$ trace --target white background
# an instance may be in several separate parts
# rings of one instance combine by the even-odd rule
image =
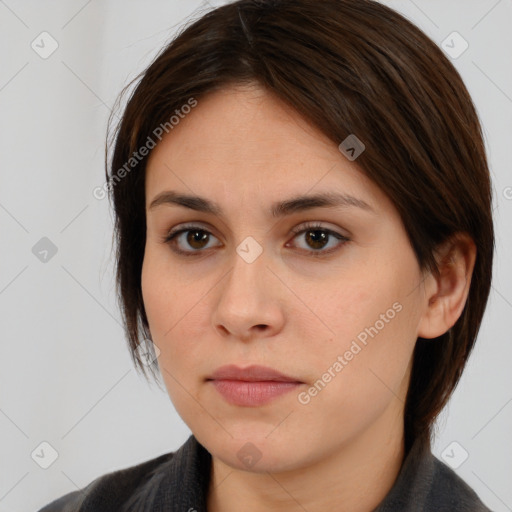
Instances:
[[[82,487],[106,472],[126,467],[179,448],[191,433],[175,411],[165,391],[147,383],[132,369],[115,299],[111,245],[112,219],[107,200],[95,200],[91,191],[104,183],[103,159],[107,117],[121,88],[145,67],[181,25],[204,11],[199,0],[120,1],[0,0],[0,334],[0,512],[32,512],[60,495]],[[489,304],[476,348],[456,393],[438,423],[438,434],[433,450],[438,457],[455,440],[458,444],[451,453],[456,459],[464,448],[470,455],[456,471],[474,488],[484,502],[495,511],[512,511],[512,371],[512,343],[508,321],[512,316],[511,232],[512,206],[511,142],[512,126],[512,0],[396,0],[385,2],[406,15],[440,45],[455,30],[469,43],[469,49],[453,62],[462,75],[481,115],[494,182],[497,247],[495,274]],[[30,455],[45,440],[58,452],[58,459],[47,469],[40,468]],[[45,30],[59,43],[56,52],[43,60],[30,45]],[[57,253],[45,264],[35,257],[31,248],[44,236],[57,246]]]

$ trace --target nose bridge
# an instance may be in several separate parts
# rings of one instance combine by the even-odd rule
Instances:
[[[282,312],[280,308],[280,301],[271,295],[275,292],[275,288],[269,284],[270,272],[267,267],[268,262],[261,245],[256,246],[257,241],[244,239],[236,248],[231,260],[231,269],[220,287],[220,292],[212,320],[216,328],[240,338],[248,338],[253,330],[261,331],[262,326],[266,326],[267,330],[274,331],[279,328],[282,321]],[[251,329],[257,325],[257,329]]]
[[[258,301],[263,290],[262,284],[266,281],[266,274],[269,272],[266,266],[267,262],[260,243],[258,245],[260,249],[256,246],[257,242],[254,239],[250,240],[245,239],[237,246],[232,258],[232,267],[231,271],[228,275],[222,292],[223,298],[228,300],[232,299],[237,300],[241,299],[249,303]]]

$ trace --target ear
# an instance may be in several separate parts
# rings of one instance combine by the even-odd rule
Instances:
[[[470,236],[465,233],[456,233],[441,245],[436,251],[436,255],[440,276],[436,277],[431,272],[427,276],[424,283],[425,292],[423,314],[418,325],[418,336],[427,339],[438,337],[445,333],[456,323],[464,308],[470,287],[471,279],[476,257],[476,245]]]

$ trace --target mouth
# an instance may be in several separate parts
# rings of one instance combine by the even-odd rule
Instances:
[[[227,365],[219,368],[207,379],[227,402],[233,405],[251,407],[261,406],[272,401],[278,397],[296,389],[305,383],[295,378],[287,375],[271,368],[255,365],[250,366],[246,368],[240,368],[234,365]]]

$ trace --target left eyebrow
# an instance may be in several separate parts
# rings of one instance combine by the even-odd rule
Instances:
[[[274,203],[271,208],[271,213],[273,217],[278,218],[289,214],[319,207],[324,208],[342,208],[355,207],[377,214],[375,210],[365,201],[348,194],[343,194],[331,192],[325,192],[314,195],[294,197],[281,202]]]
[[[343,194],[331,192],[326,192],[313,195],[296,196],[286,200],[271,204],[270,213],[273,218],[279,218],[294,213],[304,211],[315,208],[345,208],[354,207],[359,208],[377,215],[377,212],[366,202],[348,194]],[[152,210],[157,207],[164,204],[182,206],[193,210],[220,216],[222,215],[222,209],[218,204],[200,196],[184,194],[169,190],[158,194],[152,201],[148,209]]]

